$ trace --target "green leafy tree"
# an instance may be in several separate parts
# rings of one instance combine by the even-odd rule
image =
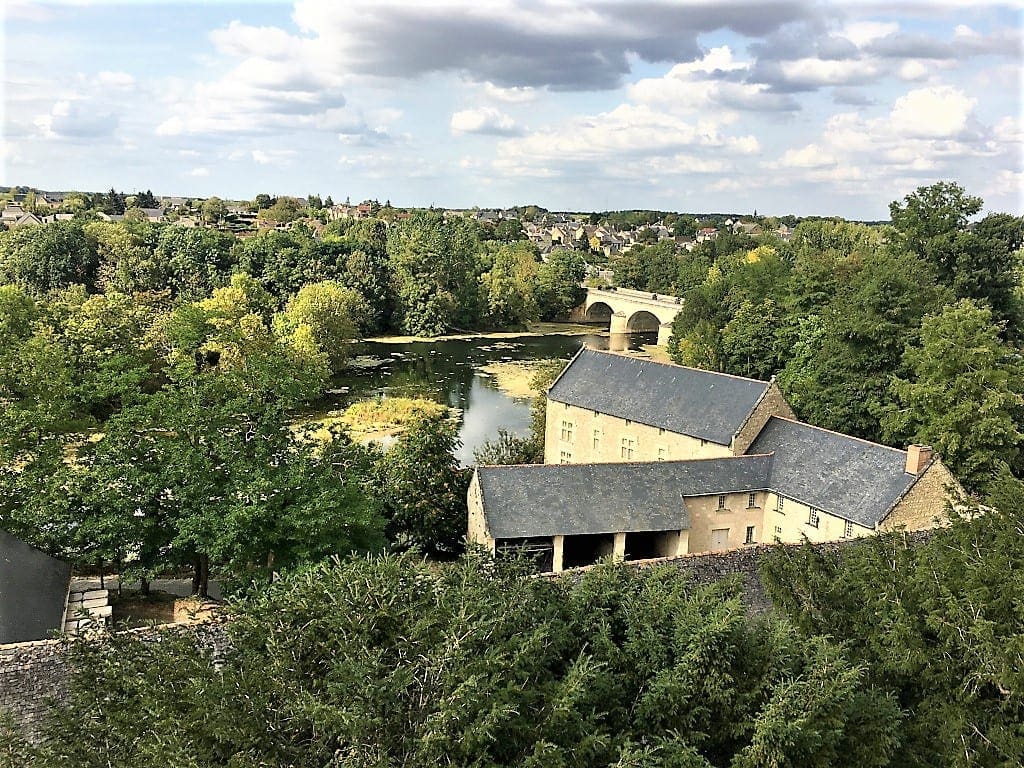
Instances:
[[[461,469],[454,455],[458,442],[455,426],[444,417],[424,417],[413,424],[382,457],[377,470],[379,494],[386,510],[389,538],[403,546],[415,546],[432,555],[450,557],[461,551],[466,532],[466,495],[470,478],[466,470]]]
[[[1019,353],[1000,340],[998,325],[993,322],[991,309],[963,299],[923,319],[920,344],[907,349],[904,360],[911,376],[894,380],[892,386],[895,405],[883,420],[886,436],[893,440],[909,439],[934,445],[957,477],[970,489],[983,488],[1005,463],[1017,468],[1024,435],[1024,388]]]
[[[226,204],[218,197],[214,196],[206,199],[203,203],[201,209],[202,215],[204,222],[211,224],[218,223],[226,217],[228,212]]]
[[[583,303],[586,293],[583,283],[586,276],[586,263],[578,253],[555,248],[550,254],[547,261],[539,267],[537,289],[537,300],[541,319],[548,321],[563,317],[576,307]]]
[[[0,283],[15,283],[35,293],[40,293],[77,284],[93,289],[98,263],[96,244],[86,233],[82,225],[76,221],[60,221],[43,226],[22,227],[0,234]]]
[[[503,244],[492,251],[492,267],[481,278],[486,297],[490,322],[497,327],[525,324],[539,319],[539,311],[536,298],[538,273],[540,264],[536,251],[529,243],[518,243],[511,245]]]
[[[275,320],[275,328],[281,336],[293,336],[302,329],[311,334],[320,351],[328,357],[333,371],[340,371],[348,357],[349,343],[356,338],[358,328],[357,319],[366,312],[366,303],[358,293],[333,281],[307,284],[289,301],[285,309]]]

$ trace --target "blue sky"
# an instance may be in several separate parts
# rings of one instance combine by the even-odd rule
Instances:
[[[258,193],[389,199],[396,205],[497,206],[532,203],[563,210],[641,208],[885,218],[888,202],[934,180],[954,179],[985,200],[987,210],[1023,211],[1024,168],[1022,126],[1022,4],[891,2],[706,2],[695,0],[421,0],[374,0],[219,3],[5,2],[4,9],[2,184],[25,184],[46,189],[153,189],[156,193],[250,199]]]

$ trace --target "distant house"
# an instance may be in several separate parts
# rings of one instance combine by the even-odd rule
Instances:
[[[695,238],[697,243],[708,241],[712,241],[718,238],[718,230],[713,227],[706,227],[699,229]]]
[[[25,543],[5,531],[0,530],[0,644],[22,642],[44,639],[52,633],[63,629],[70,582],[71,569],[69,564],[49,556]]]
[[[747,222],[741,221],[735,223],[732,228],[734,234],[738,234],[752,236],[758,236],[762,234],[762,227],[755,222]]]
[[[149,222],[156,223],[163,221],[164,215],[162,208],[140,208]]]
[[[604,556],[626,561],[742,547],[764,542],[834,541],[900,528],[919,530],[942,525],[947,505],[961,489],[932,449],[913,445],[903,451],[798,422],[773,380],[766,382],[584,349],[567,366],[548,390],[544,465],[478,467],[468,494],[468,537],[495,553],[524,550],[550,571],[591,564]]]

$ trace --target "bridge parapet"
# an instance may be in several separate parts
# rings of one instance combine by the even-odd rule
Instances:
[[[582,310],[583,317],[589,319],[608,318],[610,323],[610,331],[613,335],[627,333],[638,330],[654,330],[651,325],[656,324],[658,332],[658,345],[666,345],[671,332],[672,322],[680,310],[683,302],[682,298],[629,289],[613,288],[606,289],[588,288],[586,298]],[[600,313],[591,312],[599,304],[607,309]]]

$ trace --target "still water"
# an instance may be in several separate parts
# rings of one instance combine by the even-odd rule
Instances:
[[[482,338],[428,342],[389,343],[368,341],[358,344],[353,351],[355,367],[332,383],[338,393],[332,398],[331,407],[340,408],[356,400],[380,395],[430,398],[461,411],[458,458],[465,465],[473,464],[473,450],[496,437],[500,428],[524,437],[530,431],[530,398],[512,396],[499,389],[494,380],[479,369],[488,363],[553,359],[568,360],[584,344],[597,349],[608,349],[609,334],[526,336],[500,339]],[[657,332],[629,334],[628,342],[630,349],[639,349],[641,345],[655,343]]]

